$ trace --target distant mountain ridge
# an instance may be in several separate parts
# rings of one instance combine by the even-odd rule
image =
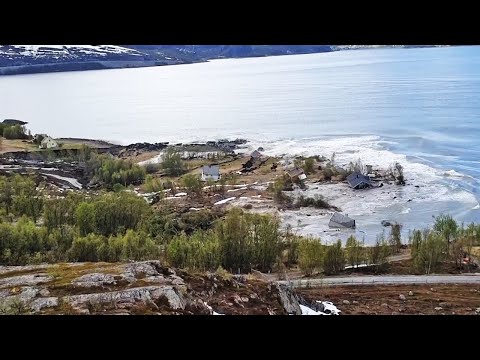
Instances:
[[[206,61],[211,59],[230,58],[257,57],[280,55],[317,53],[344,50],[350,50],[371,47],[386,47],[382,45],[241,45],[105,45],[0,45],[0,75],[8,75],[32,73],[70,71],[117,68],[154,66],[190,63]],[[387,45],[387,47],[411,47],[407,45]]]

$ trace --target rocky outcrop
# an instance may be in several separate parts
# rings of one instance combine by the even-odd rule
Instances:
[[[75,308],[87,308],[92,305],[101,307],[112,306],[116,308],[129,308],[139,303],[157,308],[159,303],[163,300],[167,301],[169,307],[174,310],[185,309],[186,302],[182,295],[173,287],[169,286],[150,286],[148,287],[142,287],[112,292],[87,294],[71,296],[67,296],[63,300],[69,303]]]
[[[39,284],[48,282],[52,280],[52,277],[43,273],[38,274],[21,275],[17,276],[0,278],[0,289],[7,287],[18,286],[38,285]]]
[[[115,282],[113,275],[98,273],[94,273],[92,274],[88,274],[80,277],[74,280],[73,283],[74,286],[87,287],[96,287],[114,284]]]
[[[3,268],[4,272],[0,274],[0,313],[69,314],[193,314],[212,315],[245,314],[301,314],[298,298],[287,285],[270,282],[241,275],[215,274],[193,274],[163,266],[160,261],[145,261],[119,264],[97,263],[84,263]]]
[[[285,310],[288,314],[301,315],[302,312],[300,308],[298,299],[296,295],[287,285],[283,284],[275,283],[275,287],[278,292],[279,300]]]

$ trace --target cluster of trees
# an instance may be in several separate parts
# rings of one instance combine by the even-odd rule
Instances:
[[[4,138],[9,139],[26,139],[30,137],[31,135],[28,131],[28,134],[25,126],[22,126],[18,124],[14,125],[8,125],[0,123],[0,134],[2,134]]]
[[[91,233],[85,236],[81,235],[76,227],[68,225],[63,225],[50,231],[45,227],[37,227],[29,218],[23,217],[15,224],[7,223],[0,223],[0,264],[21,265],[29,263],[76,261],[107,261],[111,262],[133,260],[157,259],[159,255],[159,248],[148,234],[141,231],[128,230],[124,233],[107,236]]]
[[[147,256],[155,257],[158,252],[153,240],[147,230],[149,222],[152,217],[152,210],[144,200],[132,194],[124,193],[110,193],[90,199],[86,199],[80,195],[70,194],[64,198],[43,200],[41,214],[28,214],[31,210],[28,205],[18,214],[22,217],[15,223],[8,222],[9,217],[3,216],[4,222],[0,223],[0,263],[15,265],[19,265],[31,262],[47,261],[51,262],[62,261],[115,261],[110,259],[140,259]],[[43,215],[43,226],[35,225],[36,217]],[[117,255],[113,256],[112,252],[114,247]],[[13,196],[15,205],[17,197]],[[138,245],[138,250],[132,249]],[[119,248],[125,249],[120,252]]]
[[[436,271],[447,261],[454,262],[457,268],[461,268],[464,266],[463,261],[464,257],[472,252],[472,246],[480,244],[480,225],[472,224],[465,227],[463,223],[460,227],[450,215],[442,215],[437,218],[432,230],[426,230],[422,231],[418,230],[413,231],[410,237],[410,243],[414,267],[419,271],[429,274]]]
[[[229,212],[224,221],[217,222],[213,230],[197,231],[188,236],[184,233],[174,237],[167,246],[166,251],[167,258],[173,266],[202,270],[216,270],[219,266],[233,273],[242,272],[248,272],[252,269],[257,269],[261,271],[271,271],[282,251],[282,235],[279,229],[278,219],[263,215],[245,213],[238,209],[234,209]]]
[[[142,183],[146,176],[146,172],[144,168],[130,161],[121,159],[115,159],[107,155],[92,153],[86,154],[84,153],[79,156],[89,157],[86,161],[86,169],[87,175],[95,181],[101,182],[109,188],[113,188],[114,184],[119,184],[125,187],[129,185],[137,185]]]
[[[363,264],[373,265],[376,270],[383,270],[387,262],[387,258],[391,253],[390,247],[383,237],[379,236],[374,246],[369,247],[365,247],[362,242],[358,241],[354,236],[350,236],[347,240],[345,248],[343,248],[340,240],[331,245],[324,245],[318,239],[304,238],[298,240],[298,264],[301,270],[307,275],[322,271],[328,275],[338,274],[339,272],[343,271],[346,265],[350,266],[353,268]]]
[[[220,267],[232,272],[248,272],[252,270],[270,271],[280,264],[284,267],[298,264],[301,270],[308,275],[321,271],[327,274],[337,274],[347,265],[357,267],[361,264],[370,264],[379,270],[386,265],[388,256],[401,251],[401,227],[397,224],[392,225],[389,237],[379,236],[374,246],[366,247],[353,236],[348,239],[344,248],[339,241],[329,246],[322,244],[318,239],[302,238],[280,230],[278,219],[270,216],[245,213],[239,209],[233,209],[225,216],[224,210],[218,209],[197,211],[178,214],[165,203],[160,210],[155,211],[141,198],[129,192],[112,192],[88,198],[80,194],[70,193],[64,198],[46,198],[38,191],[35,179],[27,176],[14,175],[0,178],[0,264],[19,265],[27,263],[70,261],[110,261],[139,260],[164,256],[173,266],[202,270],[214,270]],[[413,231],[410,237],[413,265],[419,272],[430,273],[437,271],[444,262],[454,262],[458,267],[462,267],[465,254],[469,254],[473,246],[480,244],[480,225],[471,224],[467,226],[457,224],[451,216],[443,215],[437,218],[432,230]],[[107,158],[99,160],[96,154],[91,154],[86,161],[90,163],[97,161],[101,164],[97,169],[114,174],[125,169],[125,165],[116,165]],[[198,177],[192,176],[183,177],[184,185],[194,193],[202,190]],[[285,187],[283,176],[272,185],[273,192],[279,197]],[[325,206],[320,198],[300,200],[304,205]],[[164,186],[149,176],[146,183],[154,190],[161,190]]]
[[[36,222],[42,213],[43,205],[43,198],[37,189],[35,181],[31,177],[23,176],[17,174],[10,177],[0,177],[0,205],[1,207],[0,214],[8,217],[25,215],[32,218]]]

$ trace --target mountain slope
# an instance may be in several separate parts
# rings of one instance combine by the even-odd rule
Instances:
[[[227,58],[257,57],[266,56],[315,53],[376,47],[413,47],[406,45],[313,45],[122,45],[118,46],[112,45],[0,45],[0,75],[86,70],[167,65],[191,63],[205,61],[212,59]]]

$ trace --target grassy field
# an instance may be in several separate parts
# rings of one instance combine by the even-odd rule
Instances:
[[[23,151],[31,151],[38,150],[38,146],[28,142],[27,140],[13,139],[6,139],[2,137],[0,137],[0,153],[14,152]]]

